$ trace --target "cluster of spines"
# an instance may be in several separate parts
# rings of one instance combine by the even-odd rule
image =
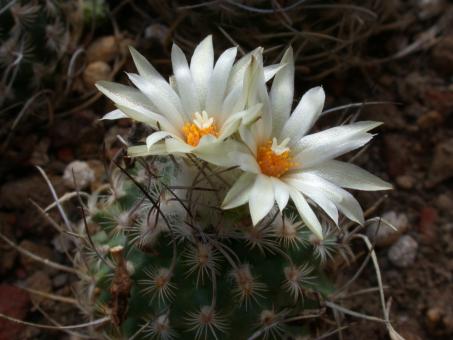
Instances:
[[[42,82],[53,74],[60,58],[67,52],[70,42],[70,32],[67,20],[68,16],[61,2],[49,0],[41,2],[21,1],[0,1],[0,70],[2,75],[0,79],[0,104],[8,99],[16,100],[21,98],[12,98],[20,95],[23,99],[28,97],[30,92],[42,88]],[[20,91],[15,91],[20,86]],[[52,60],[50,64],[45,62]]]
[[[118,243],[125,247],[126,262],[132,268],[127,268],[133,283],[130,311],[134,330],[155,339],[178,339],[185,332],[192,332],[196,339],[214,339],[236,335],[235,312],[250,314],[252,323],[247,331],[251,335],[258,330],[264,338],[277,339],[286,333],[285,321],[304,306],[304,297],[315,291],[320,267],[331,255],[335,248],[335,235],[332,231],[323,242],[312,236],[294,214],[283,215],[276,209],[256,227],[252,227],[243,216],[223,216],[226,222],[209,225],[200,219],[195,209],[190,218],[186,209],[173,209],[181,202],[186,202],[188,207],[194,208],[184,197],[169,199],[174,193],[170,182],[160,183],[164,178],[171,180],[172,176],[162,175],[141,183],[149,196],[145,195],[135,187],[139,182],[133,183],[124,176],[118,183],[118,190],[126,193],[116,201],[108,203],[108,208],[98,209],[93,217],[104,237],[97,245],[102,252]],[[271,275],[278,277],[277,283],[268,284],[269,274],[261,271],[266,267],[267,259],[271,260]],[[113,271],[98,286],[98,290],[108,290]],[[162,217],[177,211],[173,219]],[[109,304],[106,294],[99,294],[104,297],[103,304]],[[145,310],[137,314],[134,309]]]

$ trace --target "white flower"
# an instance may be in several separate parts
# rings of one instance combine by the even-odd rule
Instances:
[[[257,102],[263,102],[262,118],[247,129],[244,125],[240,129],[240,135],[245,145],[241,150],[230,152],[230,165],[237,164],[244,172],[228,192],[222,205],[224,209],[235,208],[248,202],[252,221],[255,225],[268,214],[276,202],[281,211],[285,208],[290,197],[306,225],[322,240],[322,229],[319,221],[306,198],[323,209],[334,222],[338,224],[338,210],[348,218],[359,223],[363,223],[363,212],[355,198],[343,188],[374,191],[390,189],[391,185],[353,164],[333,160],[337,157],[362,146],[374,136],[367,132],[381,124],[376,122],[364,121],[336,127],[312,134],[305,135],[322,113],[325,97],[324,90],[320,87],[313,88],[306,92],[290,116],[294,89],[294,65],[292,48],[286,51],[281,63],[285,65],[276,75],[269,95],[265,84],[262,63],[259,59],[253,68],[248,105],[252,105]]]
[[[144,145],[130,147],[128,151],[130,156],[142,156],[151,154],[182,153],[193,153],[199,157],[217,165],[221,165],[226,151],[231,149],[235,141],[225,139],[236,132],[241,123],[248,124],[258,116],[262,104],[257,103],[245,110],[246,95],[244,91],[244,81],[252,56],[260,54],[263,50],[259,48],[243,57],[234,64],[237,52],[237,47],[228,49],[222,53],[214,66],[214,57],[212,37],[208,36],[196,47],[189,64],[182,50],[174,44],[170,53],[174,74],[168,83],[145,58],[131,47],[131,53],[139,74],[128,74],[129,79],[138,89],[109,82],[99,82],[96,87],[114,102],[119,109],[106,114],[102,119],[116,119],[128,117],[149,125],[157,131],[148,136]],[[273,77],[279,69],[279,65],[272,65],[265,70],[267,80]]]

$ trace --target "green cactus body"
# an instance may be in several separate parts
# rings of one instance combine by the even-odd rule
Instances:
[[[95,274],[97,291],[96,304],[104,313],[118,314],[120,321],[117,326],[110,326],[104,331],[117,338],[152,339],[280,339],[308,334],[307,326],[297,318],[306,311],[320,307],[322,298],[334,289],[322,271],[322,258],[313,246],[312,236],[303,225],[292,217],[283,216],[276,210],[264,221],[254,228],[249,220],[247,209],[237,209],[225,212],[218,209],[217,195],[222,193],[227,182],[235,176],[235,170],[214,175],[215,169],[203,168],[204,164],[196,160],[175,161],[169,158],[161,157],[148,162],[149,174],[144,176],[144,163],[130,170],[134,181],[121,174],[118,190],[120,196],[94,210],[90,220],[98,226],[98,231],[92,238],[97,248],[103,250],[105,261],[93,260],[91,271]],[[130,279],[132,284],[127,287],[127,310],[118,310],[113,302],[120,297],[111,291],[118,276],[118,266],[123,266],[129,279],[120,281],[119,286]],[[119,246],[123,265],[110,252]],[[138,182],[149,194],[147,198],[138,187]]]

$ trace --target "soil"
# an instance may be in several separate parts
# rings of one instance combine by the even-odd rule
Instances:
[[[372,216],[381,216],[389,212],[404,214],[408,222],[402,234],[390,238],[376,249],[386,295],[392,299],[390,318],[395,329],[406,339],[453,339],[453,19],[453,3],[432,1],[411,1],[404,16],[415,18],[413,25],[383,31],[372,36],[363,48],[363,61],[358,66],[340,70],[315,83],[305,80],[303,74],[298,74],[298,94],[313,85],[322,84],[327,94],[327,108],[355,102],[386,102],[379,105],[368,105],[341,113],[331,113],[321,120],[319,127],[345,120],[350,114],[357,114],[359,118],[385,122],[367,149],[354,162],[395,185]],[[46,184],[34,165],[43,166],[59,196],[72,190],[63,181],[64,168],[73,160],[90,161],[94,166],[97,180],[101,180],[104,171],[102,164],[112,158],[119,150],[117,134],[132,139],[141,131],[130,122],[102,123],[97,120],[113,107],[107,100],[99,99],[81,108],[66,107],[64,111],[73,110],[68,114],[55,114],[51,122],[31,118],[16,131],[6,151],[1,155],[0,176],[0,232],[23,247],[55,262],[66,263],[56,229],[34,208],[33,201],[44,207],[53,201]],[[79,319],[67,305],[38,299],[18,288],[24,286],[56,294],[71,296],[71,276],[31,261],[4,244],[0,242],[0,312],[34,322],[46,322],[39,310],[44,310],[61,324],[77,324]],[[133,69],[122,48],[132,42],[140,50],[151,55],[161,70],[168,71],[168,45],[156,38],[171,28],[153,26],[153,45],[143,38],[135,39],[136,25],[127,20],[120,27],[120,34],[102,22],[87,47],[88,63],[99,62],[89,68],[89,74],[79,74],[79,94],[92,90],[92,83],[120,64],[120,71]],[[363,321],[348,316],[338,322],[348,326],[340,335],[336,334],[332,339],[389,339],[385,327],[379,322]],[[67,339],[69,335],[16,325],[0,319],[0,339]],[[377,292],[348,298],[344,306],[367,315],[383,316]],[[402,236],[409,236],[415,241],[413,261],[400,262],[388,254]],[[338,274],[338,286],[342,285],[356,272],[366,255],[366,249],[361,242],[355,240],[352,244],[356,257],[351,265]],[[375,270],[370,262],[350,288],[350,292],[378,286]],[[384,194],[380,193],[357,193],[363,208],[371,207]],[[76,201],[65,205],[71,218],[78,215]],[[115,14],[117,19],[135,12],[126,3],[122,16]],[[426,13],[420,10],[420,3],[431,4]],[[126,83],[121,71],[115,80]],[[61,223],[60,217],[54,212],[50,216]],[[399,56],[397,51],[407,51]]]

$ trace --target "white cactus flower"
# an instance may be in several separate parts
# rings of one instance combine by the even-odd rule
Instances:
[[[322,113],[325,97],[323,87],[315,87],[305,93],[291,115],[294,89],[294,64],[292,48],[288,48],[280,64],[285,65],[275,77],[269,94],[266,88],[262,63],[259,58],[253,67],[248,104],[253,106],[257,101],[263,104],[261,119],[249,127],[242,126],[239,131],[245,145],[242,149],[229,152],[230,165],[238,165],[244,172],[228,192],[222,205],[222,209],[230,209],[248,203],[253,224],[255,225],[269,213],[276,202],[280,210],[284,209],[291,198],[301,217],[306,224],[318,238],[323,239],[321,223],[308,203],[307,198],[323,209],[334,222],[338,224],[338,210],[353,221],[362,224],[364,220],[362,209],[354,197],[343,188],[373,191],[390,189],[391,185],[366,171],[350,163],[334,160],[339,156],[364,145],[374,136],[367,132],[381,124],[377,122],[365,121],[335,127],[312,134],[306,134]]]
[[[259,48],[243,57],[234,64],[238,48],[230,48],[223,52],[214,65],[214,55],[212,37],[208,36],[196,47],[189,64],[183,52],[175,43],[172,48],[171,57],[174,75],[168,83],[145,58],[131,47],[131,53],[139,74],[127,74],[137,89],[119,84],[108,82],[97,82],[97,87],[101,92],[114,101],[118,109],[105,115],[102,119],[116,119],[128,117],[152,126],[156,131],[147,137],[145,145],[133,146],[128,149],[129,156],[142,156],[152,154],[181,154],[192,153],[201,158],[217,165],[222,165],[225,153],[238,143],[231,139],[225,140],[234,133],[242,123],[248,124],[257,118],[262,105],[258,103],[245,109],[246,97],[244,82],[252,56],[260,54],[263,50]],[[266,79],[273,77],[280,67],[278,64],[265,68]]]

